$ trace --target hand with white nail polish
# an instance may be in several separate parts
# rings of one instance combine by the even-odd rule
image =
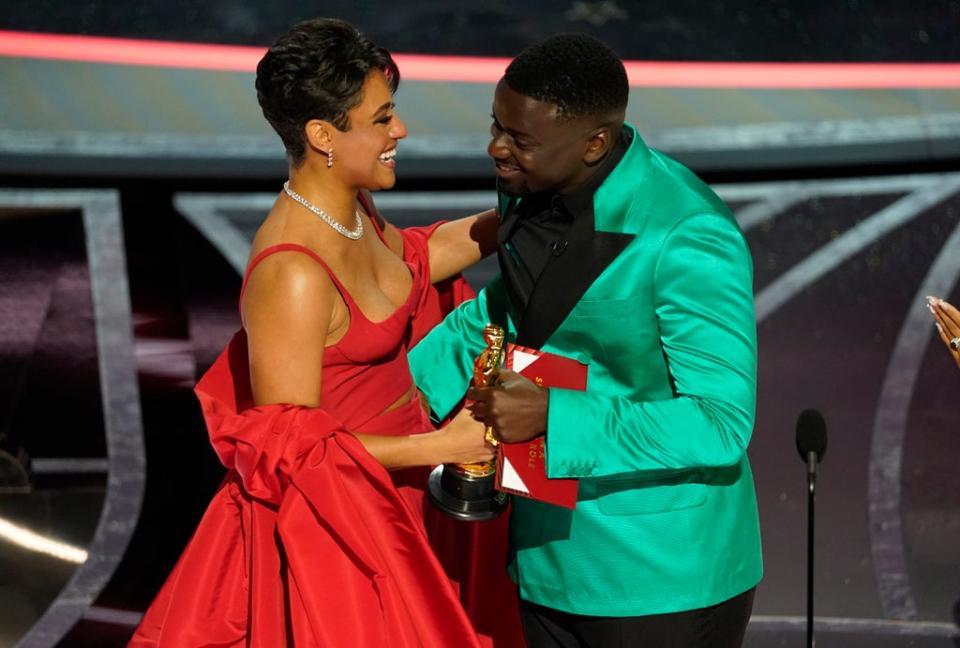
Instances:
[[[941,339],[947,347],[958,367],[960,367],[960,310],[940,298],[927,296],[927,305],[935,319],[935,324]]]

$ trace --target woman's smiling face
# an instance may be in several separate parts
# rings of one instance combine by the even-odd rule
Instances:
[[[368,75],[361,91],[362,100],[348,112],[349,131],[332,130],[332,144],[334,156],[333,172],[349,185],[372,190],[390,189],[395,183],[397,141],[407,136],[406,126],[396,113],[391,90],[386,78],[380,70],[374,70]]]

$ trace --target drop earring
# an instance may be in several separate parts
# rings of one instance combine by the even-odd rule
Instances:
[[[334,152],[332,147],[329,148],[327,155],[328,156],[327,163],[327,168],[331,168],[333,166],[334,162]]]

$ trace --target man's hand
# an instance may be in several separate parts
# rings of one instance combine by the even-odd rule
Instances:
[[[548,390],[539,386],[517,373],[505,370],[500,373],[500,379],[495,387],[470,388],[466,397],[474,402],[469,408],[475,417],[493,428],[498,439],[507,443],[515,443],[527,441],[545,432],[547,423],[548,401]]]

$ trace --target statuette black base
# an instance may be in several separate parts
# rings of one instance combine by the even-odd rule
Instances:
[[[478,477],[463,473],[452,467],[442,465],[437,467],[431,472],[428,482],[428,495],[432,503],[443,512],[456,518],[471,521],[482,521],[495,518],[505,510],[509,499],[506,493],[496,490],[494,486],[495,475]]]

